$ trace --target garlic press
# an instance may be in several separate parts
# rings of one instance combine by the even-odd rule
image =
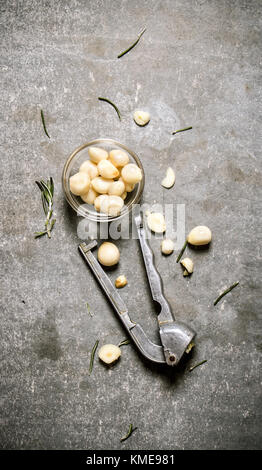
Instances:
[[[82,256],[89,266],[121,321],[140,352],[146,358],[154,363],[163,364],[170,366],[176,366],[179,362],[185,353],[191,349],[193,340],[196,334],[192,329],[182,322],[178,322],[174,318],[169,304],[164,296],[163,291],[162,281],[158,272],[154,264],[154,257],[146,237],[146,231],[143,225],[143,217],[140,212],[134,219],[146,270],[152,297],[157,307],[158,315],[158,322],[161,345],[153,343],[148,337],[139,323],[133,322],[130,318],[128,310],[119,293],[91,251],[97,246],[97,241],[94,240],[87,244],[82,242],[78,248]]]

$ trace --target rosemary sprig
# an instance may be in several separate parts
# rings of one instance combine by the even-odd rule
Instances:
[[[106,98],[100,97],[98,97],[98,100],[107,102],[108,103],[112,106],[113,106],[116,111],[120,121],[121,121],[121,116],[120,112],[118,108],[113,102]]]
[[[188,241],[186,240],[176,260],[177,264],[179,262],[185,250],[188,243]]]
[[[119,347],[130,344],[130,340],[127,339],[122,341],[118,344],[118,348]]]
[[[207,362],[207,360],[204,360],[200,362],[189,368],[190,373],[192,371],[197,367]]]
[[[123,437],[119,440],[122,442],[129,438],[131,435],[137,428],[133,428],[133,425],[131,424],[130,423],[128,433]]]
[[[117,56],[117,58],[120,58],[131,50],[135,47],[146,30],[146,28],[144,28],[139,34],[137,40],[128,48]]]
[[[228,288],[221,294],[219,296],[214,302],[214,307],[222,298],[223,297],[233,289],[239,284],[239,281],[236,282]]]
[[[90,363],[89,370],[89,375],[91,375],[93,368],[94,359],[95,353],[99,343],[99,340],[97,340],[94,345],[91,353]]]
[[[192,126],[188,127],[174,131],[173,133],[172,131],[172,135],[176,135],[175,134],[189,130],[193,129],[192,128]]]
[[[89,315],[92,317],[93,317],[93,312],[92,314],[90,306],[88,302],[86,302],[86,306],[88,310]]]
[[[51,238],[51,232],[56,221],[56,219],[51,220],[53,213],[53,206],[54,186],[54,182],[51,176],[46,182],[44,180],[36,181],[36,183],[39,188],[41,192],[41,198],[44,212],[46,217],[45,224],[45,230],[34,233],[36,239],[46,234],[48,235],[48,238]]]
[[[50,137],[47,131],[45,121],[43,110],[41,108],[41,117],[44,130],[45,133],[50,140]]]

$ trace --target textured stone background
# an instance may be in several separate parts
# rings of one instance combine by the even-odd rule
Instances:
[[[1,337],[1,448],[34,449],[233,449],[261,448],[261,334],[259,289],[261,280],[259,245],[259,203],[261,196],[261,116],[260,112],[261,2],[253,0],[169,1],[1,0],[1,133]],[[186,231],[198,224],[207,224],[215,234],[209,250],[189,251],[195,262],[195,272],[190,279],[184,279],[174,256],[161,258],[158,239],[151,242],[169,301],[177,318],[190,323],[198,332],[196,348],[189,362],[175,371],[151,366],[143,362],[133,346],[125,346],[121,361],[112,369],[105,369],[96,358],[92,376],[88,376],[90,350],[98,337],[101,344],[125,339],[125,333],[78,253],[77,218],[64,201],[60,180],[64,162],[74,148],[91,139],[104,136],[115,138],[127,144],[141,157],[147,175],[143,201],[186,204]],[[130,283],[121,293],[129,306],[132,318],[140,322],[152,338],[157,340],[156,322],[137,240],[119,241],[122,262],[109,274],[113,281],[118,273],[125,273]],[[33,232],[41,228],[43,219],[40,195],[34,181],[50,175],[54,176],[56,225],[51,239],[33,240]],[[153,118],[147,128],[138,128],[131,118],[135,107],[150,109]],[[177,180],[173,190],[164,190],[159,184],[168,165],[176,168]],[[213,301],[219,292],[236,280],[240,280],[240,286],[214,308]],[[147,29],[138,47],[118,61],[117,54],[130,45],[144,25]],[[116,102],[124,115],[121,123],[110,106],[97,100],[102,94]],[[119,441],[131,422],[139,429],[122,445]],[[45,113],[50,140],[44,135],[40,117],[41,107]],[[192,124],[192,131],[172,137],[172,130]],[[188,366],[207,358],[206,364],[189,373]],[[94,315],[89,317],[86,306],[88,300]]]

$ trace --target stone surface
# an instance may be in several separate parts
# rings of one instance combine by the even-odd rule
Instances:
[[[1,186],[1,409],[0,446],[11,449],[257,449],[261,446],[261,318],[259,234],[261,190],[261,117],[259,106],[261,99],[260,63],[261,57],[261,2],[253,0],[169,1],[105,1],[67,0],[39,2],[35,0],[3,0],[0,5],[1,43]],[[153,366],[143,361],[132,345],[123,347],[121,362],[109,370],[96,360],[92,375],[88,375],[90,354],[95,341],[117,343],[127,336],[78,252],[77,218],[64,199],[61,184],[61,172],[66,159],[76,147],[89,140],[104,136],[114,138],[129,145],[141,158],[147,175],[143,202],[186,204],[186,232],[196,225],[207,224],[214,234],[210,249],[186,251],[196,263],[192,278],[183,278],[181,267],[175,263],[177,251],[168,258],[161,255],[159,238],[150,240],[167,297],[178,319],[190,323],[198,332],[195,350],[187,363],[174,370]],[[122,240],[117,243],[121,251],[120,265],[108,274],[113,281],[119,274],[126,274],[129,283],[120,293],[130,308],[131,318],[141,323],[152,339],[158,341],[157,324],[137,240]],[[33,232],[42,228],[43,216],[39,191],[33,181],[50,175],[54,177],[56,225],[51,239],[34,240]],[[151,122],[144,128],[137,127],[132,118],[135,108],[150,110]],[[176,169],[176,184],[170,191],[160,186],[168,165]],[[147,30],[137,47],[118,61],[117,55],[131,44],[145,25]],[[222,290],[237,280],[241,284],[214,308],[213,301]],[[123,115],[121,123],[112,107],[96,99],[103,95],[117,103]],[[120,444],[119,438],[126,433],[130,422],[138,428],[131,438]],[[39,110],[44,109],[50,140],[44,135]],[[170,132],[192,124],[194,130],[172,136]],[[188,367],[204,359],[209,362],[189,373]],[[93,318],[88,313],[86,302],[90,304]]]

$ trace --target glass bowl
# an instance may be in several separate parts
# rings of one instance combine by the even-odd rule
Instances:
[[[139,203],[143,192],[145,181],[145,173],[141,162],[138,156],[131,150],[123,144],[112,139],[106,138],[100,138],[86,143],[75,149],[67,160],[64,166],[62,176],[62,185],[66,199],[70,205],[76,212],[80,216],[84,217],[90,220],[98,222],[107,222],[114,221],[121,218],[132,211],[133,206]],[[142,172],[142,180],[136,184],[132,192],[127,193],[121,213],[117,216],[110,216],[96,211],[93,205],[86,204],[80,197],[72,194],[69,187],[69,178],[74,174],[78,172],[81,165],[84,161],[89,159],[88,148],[91,146],[100,147],[108,151],[115,149],[124,149],[128,154],[130,159],[130,163],[136,163]]]

